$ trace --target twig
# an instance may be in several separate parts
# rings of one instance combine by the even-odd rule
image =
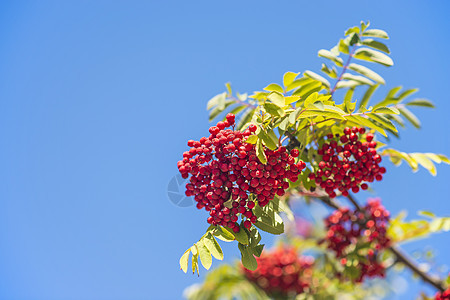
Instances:
[[[433,277],[419,269],[419,268],[412,259],[409,258],[406,254],[401,251],[399,247],[398,247],[394,245],[389,247],[389,249],[395,256],[397,261],[403,264],[407,267],[414,273],[420,277],[423,281],[428,283],[436,288],[442,292],[445,290],[444,286],[441,280],[435,277]]]
[[[350,53],[346,62],[344,66],[343,67],[342,71],[335,84],[333,88],[330,92],[330,95],[334,95],[332,94],[336,91],[338,83],[342,80],[342,78],[346,71],[350,63],[351,59],[353,56],[356,49],[356,45],[354,46],[353,47],[351,53]]]
[[[358,211],[362,211],[361,207],[355,199],[351,194],[347,194],[349,195],[347,197],[350,201],[355,207]]]

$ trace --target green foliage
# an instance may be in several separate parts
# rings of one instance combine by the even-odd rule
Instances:
[[[202,264],[205,269],[210,269],[212,262],[212,256],[219,260],[223,260],[223,254],[222,250],[215,237],[216,236],[220,237],[220,239],[227,241],[232,241],[236,237],[226,229],[222,227],[211,227],[207,231],[200,239],[200,240],[188,249],[184,253],[180,259],[180,269],[186,273],[188,268],[190,255],[192,252],[192,272],[195,273],[195,272],[199,273],[198,262],[198,258],[200,258]]]
[[[419,212],[420,216],[421,215],[427,218],[408,221],[405,220],[407,214],[403,211],[390,221],[390,225],[388,228],[388,234],[394,242],[398,243],[403,242],[424,238],[434,233],[445,232],[450,231],[450,217],[436,217],[433,213],[429,212]]]
[[[309,191],[316,191],[315,197],[324,191],[307,176],[318,166],[317,151],[325,141],[328,134],[342,134],[345,127],[358,126],[389,139],[400,135],[398,128],[409,124],[416,128],[421,128],[420,120],[412,110],[418,107],[434,108],[434,104],[427,99],[419,98],[409,99],[418,89],[405,89],[401,86],[391,88],[384,97],[375,96],[377,89],[386,83],[382,76],[370,68],[371,63],[389,67],[395,64],[390,56],[390,48],[384,43],[389,37],[385,31],[378,29],[369,29],[369,23],[361,22],[360,26],[350,27],[334,48],[318,50],[318,54],[324,61],[321,66],[320,74],[310,70],[302,72],[286,72],[278,83],[271,83],[259,91],[248,94],[233,93],[230,83],[226,83],[226,91],[215,96],[207,103],[210,120],[222,119],[228,111],[237,115],[235,129],[244,131],[251,123],[257,126],[256,134],[249,137],[246,142],[255,145],[257,158],[263,163],[267,163],[266,150],[276,150],[281,145],[296,147],[300,153],[300,159],[307,163],[307,168],[301,173],[297,182],[289,184],[291,193],[297,192],[308,198]],[[242,265],[251,270],[257,269],[257,259],[264,248],[259,230],[279,236],[285,232],[285,225],[279,213],[284,213],[288,220],[293,221],[294,216],[288,205],[288,197],[272,199],[264,208],[256,205],[253,211],[258,221],[248,230],[241,224],[239,234],[229,228],[218,226],[211,226],[203,237],[185,252],[180,260],[180,268],[186,273],[191,260],[193,273],[199,272],[198,259],[206,270],[212,266],[212,257],[222,261],[223,253],[216,238],[227,242],[238,241]],[[371,289],[334,278],[337,271],[346,278],[357,278],[359,274],[355,264],[362,260],[368,250],[368,245],[358,245],[349,250],[346,264],[342,265],[315,239],[304,239],[288,237],[290,243],[302,250],[313,250],[317,254],[314,275],[317,287],[313,294],[301,294],[296,299],[335,299],[339,296],[343,299],[365,299],[376,294]],[[267,295],[246,280],[239,267],[223,266],[211,272],[201,287],[193,288],[187,292],[188,299],[268,299]],[[427,236],[432,233],[450,230],[450,217],[437,217],[430,213],[423,213],[428,219],[405,221],[405,215],[401,214],[391,221],[388,233],[395,243],[403,242]],[[379,152],[381,156],[387,156],[397,166],[405,160],[415,173],[421,166],[436,176],[436,164],[443,163],[450,164],[450,160],[444,154],[424,153],[407,153],[392,149],[385,149]],[[386,252],[381,254],[386,265],[394,264],[392,254]],[[341,100],[334,92],[341,89],[344,96]],[[384,146],[376,137],[378,150]],[[249,199],[258,202],[251,194]],[[362,94],[360,98],[354,96]]]
[[[248,281],[246,279],[238,267],[226,264],[216,268],[207,274],[204,282],[200,286],[196,285],[186,289],[185,294],[186,298],[190,300],[221,299],[264,300],[269,300],[269,297],[264,292]]]

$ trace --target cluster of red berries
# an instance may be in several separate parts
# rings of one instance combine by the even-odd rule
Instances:
[[[383,265],[377,261],[377,255],[379,251],[389,247],[390,241],[386,234],[386,229],[389,219],[389,213],[381,204],[380,199],[369,199],[367,205],[359,210],[350,211],[347,207],[335,211],[325,219],[325,224],[327,231],[326,237],[324,241],[329,249],[335,252],[337,258],[340,259],[343,265],[347,264],[347,256],[353,251],[357,251],[357,256],[365,256],[365,261],[359,261],[358,267],[360,272],[356,281],[360,282],[366,277],[380,276],[383,277],[385,269]]]
[[[283,297],[296,295],[305,292],[310,286],[312,274],[312,266],[314,262],[314,258],[307,256],[298,256],[295,250],[291,248],[284,248],[280,247],[270,252],[263,252],[261,257],[257,258],[258,266],[254,272],[244,268],[244,273],[248,280],[255,283],[269,295]]]
[[[450,300],[450,288],[448,288],[448,289],[442,292],[440,292],[436,293],[435,298],[435,300]]]
[[[321,160],[318,165],[316,172],[309,174],[309,178],[326,191],[328,195],[332,198],[336,197],[335,189],[338,189],[344,197],[348,195],[348,189],[356,193],[361,189],[365,190],[368,189],[367,183],[361,183],[364,181],[368,182],[379,181],[383,178],[382,174],[386,172],[386,168],[378,166],[382,159],[375,149],[377,144],[373,139],[374,135],[370,133],[365,134],[365,128],[352,127],[354,128],[345,127],[343,135],[335,134],[337,135],[329,134],[327,140],[317,152],[321,156]],[[366,140],[361,142],[362,138]]]
[[[183,160],[178,162],[178,168],[183,178],[187,178],[191,175],[190,182],[186,184],[186,196],[194,196],[198,210],[203,208],[211,214],[207,220],[209,224],[227,226],[239,233],[238,217],[239,213],[242,219],[246,218],[243,224],[246,228],[250,228],[252,223],[257,223],[257,218],[252,211],[256,204],[249,199],[249,193],[254,194],[260,206],[264,206],[277,195],[282,196],[290,185],[285,179],[295,182],[301,171],[307,166],[303,161],[295,162],[295,158],[300,154],[297,149],[292,150],[290,155],[284,146],[274,151],[265,148],[267,164],[261,163],[256,154],[255,145],[246,143],[246,139],[256,131],[257,127],[252,123],[244,132],[224,128],[234,126],[235,118],[234,114],[228,114],[225,121],[219,123],[209,129],[210,137],[203,137],[198,141],[189,140],[187,144],[191,149],[183,154]]]

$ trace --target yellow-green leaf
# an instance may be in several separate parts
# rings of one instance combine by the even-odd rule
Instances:
[[[321,50],[319,50],[318,55],[319,57],[323,57],[332,60],[337,66],[342,67],[343,65],[343,61],[341,58],[334,54],[330,51],[323,49]]]
[[[281,93],[274,91],[275,92],[271,92],[267,97],[271,102],[282,108],[285,106],[285,102],[284,97]]]
[[[378,38],[389,39],[389,38],[388,34],[384,31],[379,29],[369,29],[362,33],[362,36],[369,37],[374,37]]]
[[[389,48],[383,43],[380,42],[373,39],[366,39],[361,42],[361,43],[366,46],[372,47],[373,48],[384,52],[389,54],[390,52]]]
[[[273,83],[270,84],[263,89],[271,92],[274,91],[281,93],[285,92],[284,91],[283,89],[280,85]]]
[[[204,239],[204,244],[215,258],[219,260],[223,260],[224,256],[223,257],[223,252],[220,246],[212,234],[208,234]]]
[[[330,83],[323,77],[314,72],[308,70],[304,72],[305,75],[311,78],[320,82],[328,89],[330,89]]]
[[[180,262],[180,268],[185,274],[187,271],[188,265],[189,255],[191,251],[190,249],[189,249],[185,251],[185,252],[180,259],[179,264]]]
[[[290,72],[286,72],[283,77],[283,83],[285,88],[287,88],[295,79],[299,74],[299,73]]]
[[[359,48],[359,49],[355,51],[354,58],[371,62],[375,62],[386,66],[391,66],[394,64],[391,58],[388,56],[378,51],[368,48]]]
[[[201,239],[197,244],[198,253],[202,264],[205,269],[209,270],[212,264],[212,259],[211,254],[209,250],[205,245],[203,242],[204,239]]]
[[[376,82],[381,84],[385,84],[385,80],[377,73],[366,67],[358,64],[352,63],[348,66],[349,69],[354,71],[360,74],[365,76],[370,79],[374,80]]]

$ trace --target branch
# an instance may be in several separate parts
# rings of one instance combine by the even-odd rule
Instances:
[[[387,248],[393,253],[395,257],[397,262],[399,262],[403,264],[407,267],[415,274],[420,277],[423,281],[431,285],[442,292],[445,290],[443,282],[440,279],[433,277],[420,269],[413,260],[408,257],[402,251],[398,246],[392,245]],[[340,209],[341,207],[334,201],[328,197],[320,196],[322,197],[315,197],[320,200],[327,205],[335,209]],[[354,204],[359,206],[356,201],[352,196],[349,196],[350,201]]]
[[[342,78],[346,71],[350,63],[351,59],[353,56],[356,49],[356,45],[354,45],[350,54],[349,55],[347,60],[344,66],[343,67],[342,71],[335,84],[333,88],[330,92],[331,97],[335,91],[336,91],[338,83],[342,80]]]
[[[433,277],[419,269],[419,268],[412,259],[411,259],[404,253],[402,251],[399,247],[393,245],[389,247],[389,249],[395,256],[397,261],[403,264],[407,267],[414,273],[420,277],[423,281],[428,283],[436,288],[442,292],[445,290],[443,283],[439,278]]]

